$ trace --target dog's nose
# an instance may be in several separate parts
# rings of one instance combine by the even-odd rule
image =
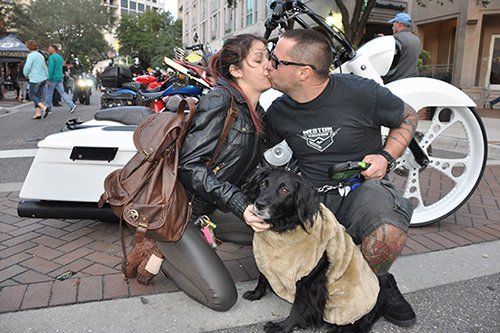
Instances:
[[[258,210],[262,210],[266,208],[266,204],[264,200],[260,199],[257,199],[254,204],[255,206]]]

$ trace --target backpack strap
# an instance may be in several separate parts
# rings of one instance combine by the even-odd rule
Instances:
[[[196,114],[196,104],[193,98],[188,97],[180,101],[177,111],[177,115],[184,115],[184,110],[185,112],[186,104],[189,108],[189,112],[188,116],[186,120],[186,124],[183,131],[180,135],[178,141],[177,139],[178,145],[179,148],[183,143],[186,136],[190,125]]]
[[[237,117],[237,107],[233,96],[229,89],[223,87],[229,91],[231,98],[231,105],[228,111],[227,110],[227,115],[225,119],[224,126],[220,136],[216,147],[213,153],[212,157],[207,164],[207,167],[212,167],[215,162],[228,136],[229,132]]]

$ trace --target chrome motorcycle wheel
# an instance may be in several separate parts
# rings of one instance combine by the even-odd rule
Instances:
[[[431,120],[420,120],[417,131],[424,133],[418,143],[429,159],[429,164],[425,167],[420,166],[408,148],[397,161],[397,171],[390,174],[390,178],[407,198],[411,201],[414,207],[414,211],[411,222],[411,226],[421,226],[434,223],[445,218],[455,212],[470,198],[480,181],[485,168],[487,156],[487,140],[485,130],[481,120],[474,109],[465,107],[437,107]]]

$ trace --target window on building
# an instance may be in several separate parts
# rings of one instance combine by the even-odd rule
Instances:
[[[138,11],[143,12],[144,12],[144,4],[140,3],[138,5]]]
[[[265,8],[266,10],[265,12],[266,18],[270,16],[272,12],[272,10],[270,8],[271,3],[275,0],[266,0]]]
[[[245,22],[245,26],[248,26],[253,24],[254,22],[254,0],[246,0],[246,5]]]
[[[121,16],[128,15],[128,10],[127,9],[123,9],[122,7],[121,11],[121,15],[123,15]]]
[[[218,31],[219,33],[219,13],[217,13],[213,15],[211,21],[211,40],[214,40],[218,38],[219,36]]]
[[[121,0],[121,7],[124,8],[128,8],[128,0]]]
[[[196,3],[197,2],[193,3],[192,10],[192,25],[194,25],[196,27],[198,25],[197,14],[197,8]]]
[[[135,11],[137,7],[136,5],[137,5],[135,1],[130,1],[130,9],[134,11]]]
[[[234,29],[235,30],[235,13],[234,9],[228,8],[226,6],[224,13],[225,13],[224,18],[224,30],[225,34],[231,33]]]
[[[206,26],[206,21],[204,21],[201,25],[201,30],[200,43],[205,43],[207,40],[206,35],[207,31]]]
[[[219,10],[219,0],[211,0],[211,9],[212,13],[218,10]]]

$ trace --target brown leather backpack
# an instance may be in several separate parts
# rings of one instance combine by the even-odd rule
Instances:
[[[144,237],[166,241],[176,241],[180,238],[191,215],[191,208],[188,196],[183,186],[177,178],[179,155],[187,131],[196,111],[196,107],[193,99],[184,99],[180,104],[176,113],[170,112],[165,112],[153,115],[141,123],[135,131],[133,137],[137,152],[129,162],[121,169],[116,170],[107,176],[104,182],[105,193],[101,197],[99,201],[100,208],[107,202],[111,207],[114,214],[120,218],[120,230],[123,220],[136,231],[135,238],[137,242],[141,242]],[[230,129],[236,117],[236,110],[233,99],[225,121],[224,127],[213,155],[209,163],[213,163],[227,137]],[[187,104],[189,108],[189,116],[185,116],[184,111]],[[124,251],[124,244],[122,236],[122,246]]]

